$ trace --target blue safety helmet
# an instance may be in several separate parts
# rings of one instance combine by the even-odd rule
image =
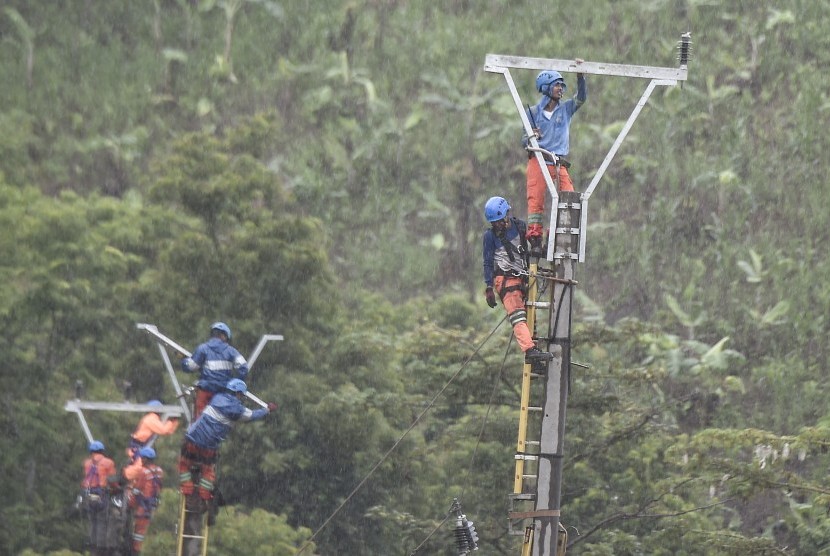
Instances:
[[[243,394],[247,391],[247,387],[244,381],[240,379],[235,378],[228,381],[226,387],[229,391],[237,393],[243,393]]]
[[[162,402],[156,399],[152,399],[147,402],[146,405],[156,407],[160,407],[163,405]]]
[[[214,322],[210,328],[211,332],[217,330],[225,334],[228,340],[230,340],[232,335],[231,336],[231,331],[229,327],[223,322]]]
[[[564,79],[559,72],[551,70],[546,70],[539,73],[536,79],[536,87],[539,92],[549,97],[550,97],[554,83],[560,82],[564,91],[566,87]]]
[[[143,458],[154,459],[156,458],[156,454],[155,450],[151,447],[144,447],[139,450],[138,455]]]
[[[90,442],[88,448],[89,452],[101,452],[105,451],[105,447],[103,443],[101,441],[93,440],[94,441]]]
[[[511,207],[505,199],[501,197],[496,196],[492,197],[486,202],[484,212],[485,217],[488,222],[495,222],[504,219]]]

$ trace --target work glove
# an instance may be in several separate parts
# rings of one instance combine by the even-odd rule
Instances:
[[[491,308],[496,308],[497,304],[494,291],[492,286],[488,286],[485,291],[485,295],[487,303]]]
[[[267,405],[267,410],[268,408],[269,413],[274,411],[277,410],[278,406],[277,404],[273,402],[269,402]]]

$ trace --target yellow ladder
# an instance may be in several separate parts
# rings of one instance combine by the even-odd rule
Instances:
[[[178,528],[177,551],[176,556],[206,556],[207,552],[209,529],[209,511],[208,504],[199,495],[197,490],[188,496],[180,495],[180,516]]]
[[[523,365],[518,436],[515,459],[514,491],[509,495],[508,534],[524,535],[521,556],[530,556],[533,545],[534,519],[549,517],[560,518],[559,510],[536,509],[536,493],[539,477],[539,461],[541,446],[541,429],[548,367],[537,371],[532,364],[527,363]],[[553,325],[555,284],[576,285],[575,281],[557,277],[553,269],[540,269],[538,259],[532,259],[528,269],[530,274],[526,304],[527,323],[535,339],[544,341],[548,347],[554,336]],[[577,193],[563,192],[557,207],[556,248],[561,250],[554,253],[554,260],[567,258],[576,260],[578,256],[582,207]],[[567,530],[559,521],[556,556],[565,556],[567,544]],[[547,332],[541,335],[536,334],[537,310],[548,310]],[[532,425],[539,440],[527,440],[531,416],[537,416]],[[541,284],[543,295],[551,301],[539,301]]]
[[[519,509],[532,509],[535,499],[535,483],[537,479],[538,457],[531,452],[539,450],[539,440],[528,440],[528,428],[531,415],[537,414],[543,409],[536,405],[531,405],[531,397],[534,386],[534,381],[542,376],[534,371],[534,365],[526,362],[523,364],[518,435],[515,458],[515,468],[513,492],[509,496],[509,534],[525,536],[522,555],[529,554],[532,538],[525,527],[520,526],[525,522],[527,512],[515,511]],[[539,272],[537,260],[533,258],[528,270],[530,274],[526,304],[527,324],[534,337],[536,337],[536,309],[549,309],[551,303],[538,301],[539,286],[538,279]]]
[[[528,452],[528,448],[538,452],[540,445],[539,440],[527,440],[530,416],[534,414],[540,415],[543,407],[530,404],[534,379],[544,378],[544,374],[536,373],[532,364],[526,362],[523,366],[518,437],[515,458],[515,472],[513,493],[509,495],[509,534],[523,536],[521,556],[530,556],[533,544],[533,526],[520,526],[538,514],[533,508],[536,497],[534,493],[535,483],[538,479],[538,466],[539,456]],[[538,262],[532,262],[529,269],[530,275],[526,305],[527,323],[535,339],[536,309],[551,310],[551,302],[537,300],[539,291],[538,281],[550,278],[545,271],[539,272]],[[567,531],[560,521],[555,556],[565,556],[567,544]],[[516,511],[519,506],[529,511]]]
[[[532,379],[539,376],[533,372],[533,366],[525,361],[523,366],[520,405],[520,412],[514,482],[513,494],[520,494],[524,492],[523,485],[527,479],[536,479],[536,475],[525,475],[525,461],[532,461],[535,456],[527,455],[527,448],[531,446],[538,446],[538,441],[527,441],[527,434],[528,421],[530,413],[541,411],[541,407],[531,406],[530,402]],[[538,271],[538,262],[534,261],[530,265],[529,269],[530,275],[526,305],[528,327],[534,334],[536,321],[536,308],[547,308],[551,304],[537,301],[538,287],[537,277]]]

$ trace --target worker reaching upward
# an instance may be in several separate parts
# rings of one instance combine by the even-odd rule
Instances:
[[[577,73],[577,93],[572,99],[562,100],[566,89],[565,80],[559,72],[547,70],[539,73],[536,79],[537,90],[543,95],[538,104],[528,109],[527,114],[540,148],[554,154],[555,158],[544,155],[545,162],[553,180],[558,181],[560,191],[574,191],[568,168],[571,164],[567,157],[570,151],[569,142],[569,128],[573,115],[587,101],[587,89],[585,77],[582,73]],[[528,152],[528,161],[526,173],[528,224],[527,238],[534,256],[541,256],[543,229],[545,192],[547,188],[540,165],[534,153]],[[577,63],[583,62],[577,58]]]
[[[181,359],[183,372],[191,373],[199,370],[200,374],[197,384],[197,391],[193,419],[197,418],[208,404],[215,393],[222,392],[230,379],[235,378],[244,380],[249,372],[247,361],[234,347],[229,344],[232,336],[229,326],[223,322],[214,322],[210,328],[210,339],[197,347],[192,356]]]
[[[177,430],[178,424],[178,419],[174,417],[168,420],[162,421],[159,413],[151,411],[145,414],[139,422],[131,437],[127,452],[131,462],[135,462],[138,458],[138,453],[140,449],[147,446],[149,442],[157,436],[164,436],[173,434]],[[147,406],[160,407],[163,405],[161,401],[153,399],[147,402]]]
[[[496,292],[501,299],[518,342],[528,362],[550,360],[552,356],[536,347],[527,324],[527,315],[525,307],[525,280],[528,274],[527,256],[526,223],[507,214],[511,207],[504,198],[496,196],[489,199],[485,205],[484,215],[491,227],[485,231],[483,241],[483,269],[486,288],[485,294],[488,305],[492,308],[496,307]]]

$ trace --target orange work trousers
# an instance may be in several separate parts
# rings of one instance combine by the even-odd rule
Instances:
[[[540,225],[544,225],[544,211],[545,193],[547,189],[543,174],[538,162],[535,156],[528,160],[526,174],[527,196],[527,208],[528,216],[527,223],[529,227],[536,224]],[[574,191],[573,185],[567,169],[563,166],[546,165],[551,174],[551,178],[555,181],[557,178],[556,169],[559,169],[558,175],[559,181],[558,187],[559,191]]]
[[[194,405],[194,410],[193,421],[195,421],[209,404],[211,400],[215,393],[197,387],[195,400]]]
[[[132,554],[136,555],[140,554],[152,516],[142,511],[134,515],[133,522],[132,547]]]
[[[191,469],[196,468],[199,474],[199,481],[198,492],[201,499],[208,500],[212,499],[216,477],[215,466],[217,459],[217,451],[199,447],[186,439],[181,450],[178,464],[180,488],[181,493],[185,496],[190,496],[194,491],[195,486]]]
[[[527,323],[527,316],[524,298],[522,291],[522,278],[519,277],[499,275],[494,277],[494,289],[499,295],[513,329],[519,347],[525,352],[535,345]]]

